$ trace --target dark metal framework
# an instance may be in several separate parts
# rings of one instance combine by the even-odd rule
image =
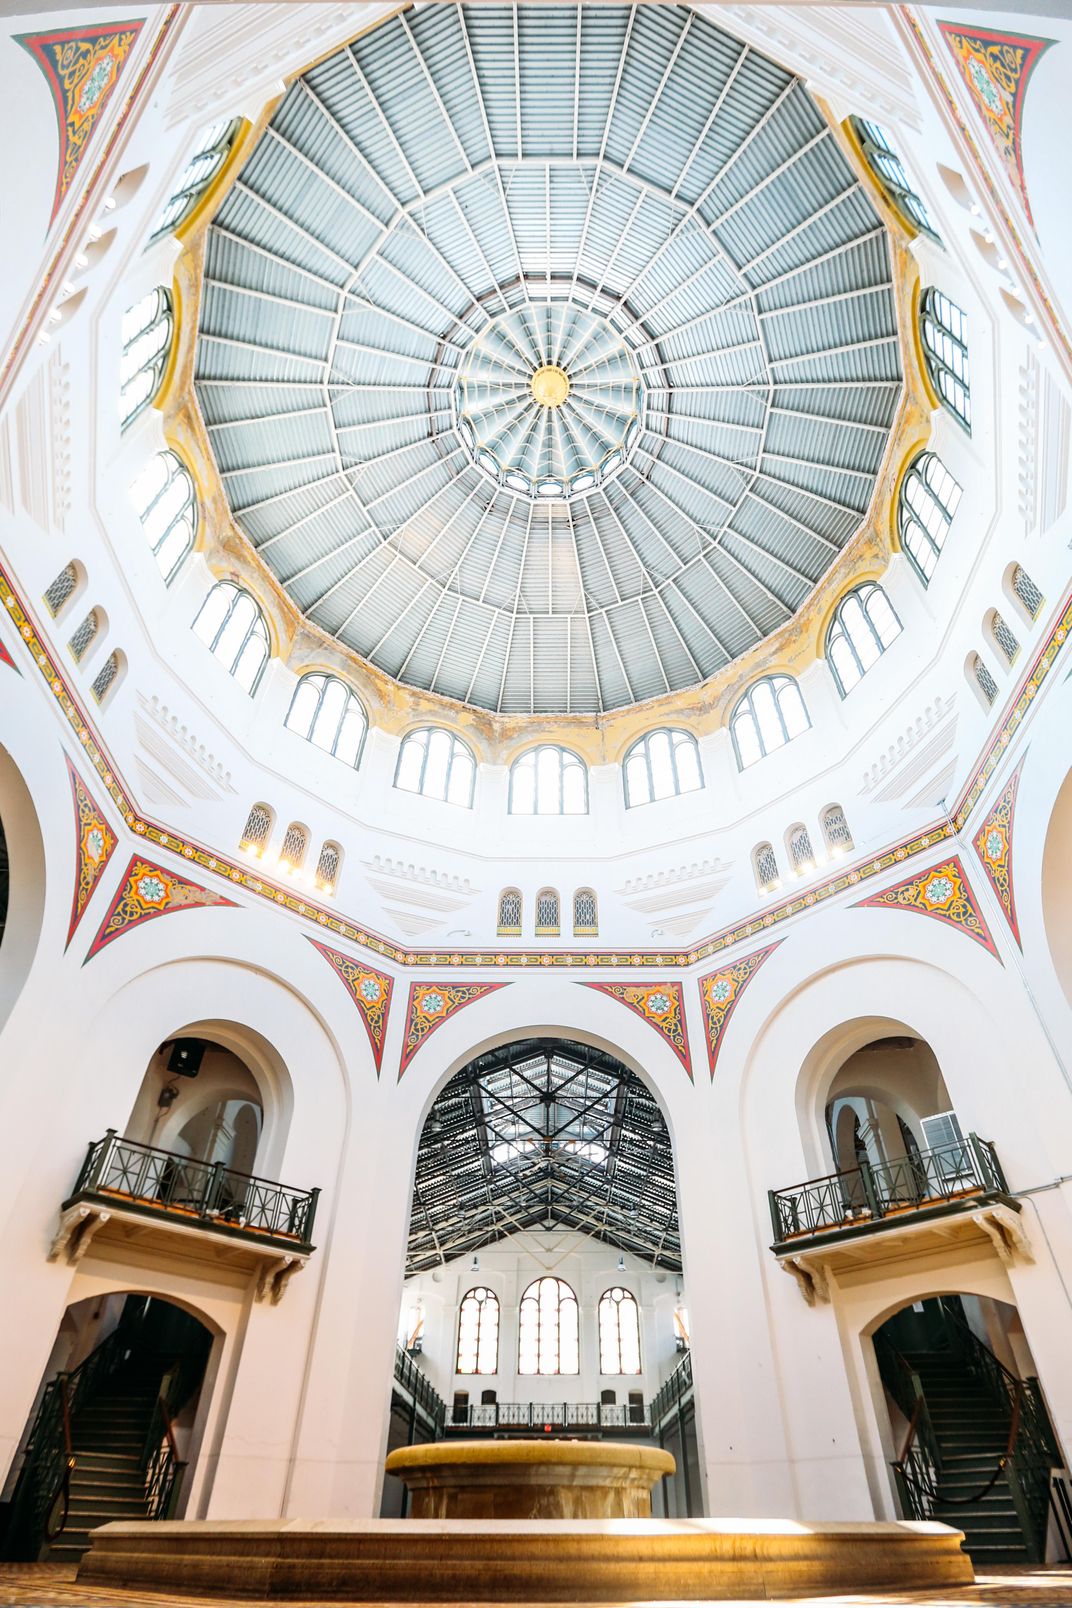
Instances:
[[[407,1259],[407,1275],[474,1252],[518,1230],[573,1229],[646,1259],[652,1265],[680,1271],[681,1253],[671,1140],[662,1113],[643,1081],[604,1051],[568,1040],[542,1038],[519,1041],[479,1056],[451,1079],[430,1108],[418,1150]]]

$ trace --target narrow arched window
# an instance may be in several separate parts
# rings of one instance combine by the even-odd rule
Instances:
[[[108,695],[118,685],[124,666],[124,659],[118,651],[112,651],[98,671],[91,685],[91,691],[98,704],[103,704]]]
[[[748,688],[736,705],[730,720],[730,731],[739,767],[743,770],[761,758],[786,744],[811,725],[798,685],[792,677],[783,674],[763,678]]]
[[[537,936],[558,936],[560,931],[560,905],[558,893],[552,889],[543,889],[538,893],[536,903],[536,920],[535,931]]]
[[[659,729],[638,739],[627,752],[623,765],[626,806],[632,807],[694,791],[703,787],[703,778],[697,742],[690,732],[678,729]]]
[[[518,889],[507,889],[500,894],[498,912],[497,931],[500,936],[513,936],[520,935],[522,928],[522,895]]]
[[[604,1293],[599,1302],[598,1315],[600,1370],[601,1374],[634,1375],[641,1373],[639,1309],[633,1293],[621,1287],[613,1287]]]
[[[805,875],[815,869],[815,859],[807,827],[797,822],[786,834],[786,846],[792,868],[797,875]]]
[[[826,655],[840,693],[844,697],[862,678],[901,631],[901,624],[884,591],[877,583],[866,582],[844,595],[838,604],[826,638]]]
[[[287,728],[344,763],[356,767],[359,763],[368,727],[367,715],[360,701],[347,684],[337,677],[323,673],[310,673],[301,677],[293,695],[285,722]]]
[[[905,167],[885,130],[879,125],[869,120],[853,116],[850,123],[858,139],[865,158],[893,206],[912,227],[941,243],[940,237],[929,217],[925,204],[912,185]]]
[[[826,847],[831,854],[838,854],[852,851],[854,844],[851,832],[848,825],[844,810],[839,804],[831,804],[824,809],[821,816],[821,826]]]
[[[470,1375],[493,1375],[498,1372],[499,1302],[493,1291],[483,1286],[470,1289],[463,1298],[460,1309],[455,1373]]]
[[[166,583],[170,583],[193,547],[198,523],[198,505],[192,476],[174,452],[167,449],[155,455],[131,486],[130,492],[141,521],[144,533]]]
[[[580,815],[588,812],[587,770],[579,756],[572,751],[553,745],[542,745],[529,750],[515,761],[510,771],[509,813],[526,815]]]
[[[240,841],[240,849],[262,854],[269,838],[274,821],[274,812],[265,803],[256,803],[250,809]]]
[[[598,909],[595,891],[589,888],[583,888],[575,891],[573,898],[573,931],[575,936],[598,936]]]
[[[288,871],[297,871],[303,865],[309,842],[309,830],[301,823],[291,823],[286,830],[280,854],[280,864]]]
[[[523,1376],[569,1374],[579,1374],[579,1317],[576,1297],[570,1286],[560,1279],[548,1276],[535,1281],[523,1292],[519,1312],[518,1373]]]
[[[996,610],[991,613],[989,621],[989,632],[996,646],[1006,663],[1011,666],[1019,653],[1020,645],[1017,638],[1001,615]]]
[[[767,842],[757,845],[752,854],[753,869],[759,891],[767,893],[776,891],[780,886],[780,874],[776,855],[771,843]]]
[[[50,615],[55,619],[59,616],[78,588],[80,577],[79,565],[73,561],[65,566],[50,584],[42,596]]]
[[[71,654],[76,663],[80,663],[85,657],[100,628],[100,617],[97,609],[90,609],[70,638],[68,645]]]
[[[122,350],[120,360],[120,385],[119,412],[121,429],[125,429],[152,401],[158,392],[167,364],[174,332],[174,322],[170,294],[163,288],[158,286],[126,311],[122,325]]]
[[[406,791],[468,808],[473,806],[476,766],[473,753],[459,737],[442,728],[425,728],[408,735],[400,747],[395,776],[395,786]]]
[[[922,295],[920,307],[920,321],[926,365],[933,385],[947,407],[970,434],[971,429],[970,381],[967,341],[967,317],[959,307],[934,287],[929,287]]]
[[[338,843],[327,841],[322,845],[316,869],[315,878],[317,887],[320,891],[330,894],[335,893],[341,862],[342,852]]]
[[[1043,596],[1032,579],[1020,565],[1014,565],[1009,581],[1012,591],[1028,620],[1033,622],[1038,616],[1043,606]]]
[[[906,471],[901,483],[898,506],[898,528],[902,548],[907,554],[924,585],[928,583],[944,545],[952,519],[961,500],[962,488],[935,453],[926,451],[917,456]]]
[[[225,163],[241,124],[241,119],[233,118],[214,123],[203,132],[149,236],[150,243],[176,230],[192,212],[201,196]]]
[[[231,582],[220,581],[211,589],[193,623],[194,632],[243,689],[252,695],[258,685],[270,655],[270,639],[266,621],[259,606],[248,592]]]
[[[998,695],[998,686],[991,672],[977,652],[970,657],[968,667],[970,675],[986,707],[993,705]]]

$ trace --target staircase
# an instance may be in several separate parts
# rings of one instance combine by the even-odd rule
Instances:
[[[986,1487],[1006,1449],[1009,1431],[1009,1415],[977,1376],[966,1369],[962,1356],[946,1351],[903,1352],[904,1361],[919,1375],[941,1459],[941,1467],[937,1482],[939,1494],[957,1498],[953,1503],[936,1501],[931,1517],[965,1532],[965,1548],[975,1564],[1030,1562],[1028,1546],[1005,1473],[1000,1474],[989,1493],[968,1502],[961,1501]]]
[[[89,1546],[89,1531],[114,1519],[145,1519],[150,1516],[145,1477],[144,1451],[155,1411],[161,1379],[168,1365],[163,1357],[155,1362],[140,1358],[138,1365],[116,1372],[103,1392],[95,1395],[72,1419],[72,1439],[76,1464],[71,1480],[67,1524],[44,1554],[50,1562],[77,1563]]]

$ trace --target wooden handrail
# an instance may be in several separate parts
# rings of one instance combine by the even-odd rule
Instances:
[[[916,1435],[920,1418],[924,1407],[924,1400],[923,1396],[917,1396],[915,1406],[908,1427],[899,1462],[903,1465],[907,1459]]]
[[[68,1377],[66,1373],[61,1373],[59,1377],[62,1423],[63,1427],[65,1451],[68,1458],[73,1457],[73,1444],[70,1417],[70,1410],[68,1388]]]
[[[158,1398],[163,1422],[165,1434],[171,1456],[176,1464],[180,1462],[174,1431],[172,1418],[163,1396]]]

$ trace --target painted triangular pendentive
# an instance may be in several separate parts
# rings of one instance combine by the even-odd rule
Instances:
[[[902,909],[935,919],[968,935],[1000,960],[990,932],[958,856],[953,856],[923,873],[857,902],[854,908],[881,908]]]
[[[1022,128],[1024,103],[1029,78],[1038,60],[1054,40],[941,21],[937,24],[955,59],[976,108],[1023,203],[1029,221],[1033,222],[1022,162]]]
[[[57,177],[49,223],[54,219],[72,183],[93,132],[114,89],[145,20],[137,19],[107,24],[100,23],[55,31],[16,35],[15,40],[33,57],[49,85],[56,113],[59,146]]]
[[[65,948],[69,946],[92,894],[116,847],[117,839],[85,783],[67,755],[65,757],[73,798],[76,833],[76,872],[69,926]]]
[[[640,1016],[665,1039],[679,1059],[691,1081],[693,1077],[690,1052],[685,1021],[682,984],[675,982],[662,982],[638,984],[608,983],[590,983],[582,984],[616,999]]]
[[[400,1081],[411,1060],[429,1036],[451,1016],[464,1007],[508,984],[494,983],[479,985],[424,984],[411,985],[408,997],[405,1038],[401,1054],[398,1075]]]
[[[18,669],[5,646],[2,640],[0,640],[0,664],[4,664],[15,670],[18,675],[19,673]]]
[[[149,921],[169,913],[213,906],[235,907],[234,902],[138,856],[133,856],[125,872],[118,891],[86,956],[87,961],[120,936]]]
[[[1015,903],[1013,877],[1013,827],[1016,799],[1023,762],[1022,758],[999,798],[995,801],[981,827],[972,840],[983,869],[997,898],[1018,946],[1022,948]]]
[[[340,980],[359,1011],[367,1033],[378,1077],[381,1069],[393,984],[392,978],[307,935],[314,948],[323,956]]]
[[[726,1028],[738,1002],[755,973],[780,944],[780,940],[699,979],[698,983],[705,1023],[710,1075],[713,1080]]]

